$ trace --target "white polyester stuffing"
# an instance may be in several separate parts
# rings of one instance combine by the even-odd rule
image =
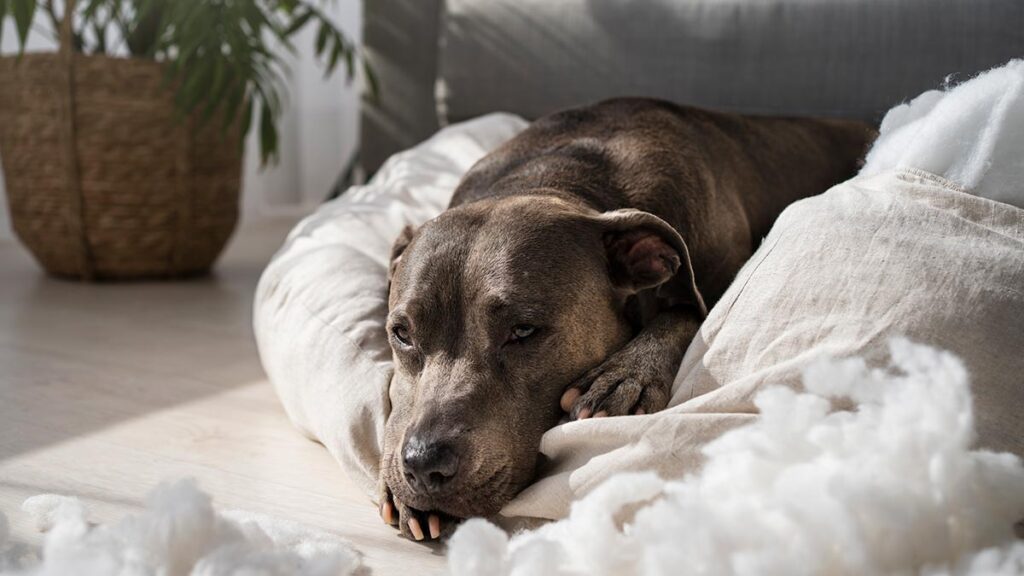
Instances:
[[[482,519],[465,523],[449,541],[449,571],[454,575],[513,575],[638,574],[661,575],[718,574],[756,575],[887,574],[1024,574],[1024,543],[1014,539],[1013,523],[1024,517],[1024,467],[1016,456],[972,449],[973,420],[967,374],[959,360],[949,354],[902,340],[890,342],[891,367],[871,368],[859,359],[821,361],[804,374],[805,393],[781,387],[767,388],[756,397],[762,417],[748,426],[730,432],[705,447],[707,462],[700,472],[678,481],[663,481],[652,473],[619,474],[574,504],[569,518],[510,538]],[[858,403],[854,411],[830,411],[830,399],[848,398]]]
[[[915,168],[941,175],[967,189],[975,195],[1024,208],[1024,74],[1024,60],[1017,59],[954,86],[925,92],[908,103],[891,108],[883,119],[878,140],[868,154],[862,175],[871,175],[895,168]]]
[[[245,512],[219,512],[213,507],[209,496],[198,490],[192,480],[160,485],[149,495],[145,510],[138,515],[125,517],[116,524],[93,526],[87,521],[86,510],[76,498],[52,495],[42,495],[28,499],[22,508],[31,515],[39,529],[48,531],[40,554],[10,542],[6,517],[0,512],[0,573],[28,576],[135,576],[166,575],[221,576],[344,576],[353,573],[360,565],[359,557],[348,544],[328,534],[311,531],[293,523]]]

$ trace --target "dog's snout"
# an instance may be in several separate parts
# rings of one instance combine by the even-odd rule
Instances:
[[[427,439],[417,435],[413,435],[407,440],[402,454],[406,480],[414,491],[428,493],[437,492],[446,486],[456,475],[458,468],[458,454],[453,444],[447,441]]]

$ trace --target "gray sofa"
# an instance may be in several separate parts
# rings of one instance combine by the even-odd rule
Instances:
[[[363,107],[360,165],[371,173],[390,155],[424,140],[443,125],[500,109],[532,119],[558,109],[612,96],[631,95],[657,96],[684,103],[752,113],[843,116],[877,121],[886,109],[951,77],[961,78],[1024,55],[1024,0],[375,0],[365,4],[365,47],[383,88],[381,102]]]

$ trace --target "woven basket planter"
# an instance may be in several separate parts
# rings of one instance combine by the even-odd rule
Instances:
[[[184,118],[175,106],[173,90],[166,84],[161,64],[145,60],[75,55],[71,61],[65,52],[0,58],[0,149],[13,230],[46,271],[58,276],[85,279],[171,278],[196,275],[208,271],[230,237],[237,221],[241,168],[241,148],[237,131],[224,133],[217,118],[198,131],[195,120]]]

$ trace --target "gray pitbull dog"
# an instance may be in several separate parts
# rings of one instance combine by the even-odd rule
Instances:
[[[381,470],[381,515],[415,540],[438,538],[458,518],[493,515],[534,477],[540,437],[567,414],[571,420],[653,413],[665,408],[683,354],[707,314],[786,206],[853,176],[875,132],[869,126],[852,121],[743,116],[709,111],[650,99],[617,99],[544,117],[477,163],[463,178],[447,211],[415,231],[406,229],[392,250],[387,330],[395,361]]]

